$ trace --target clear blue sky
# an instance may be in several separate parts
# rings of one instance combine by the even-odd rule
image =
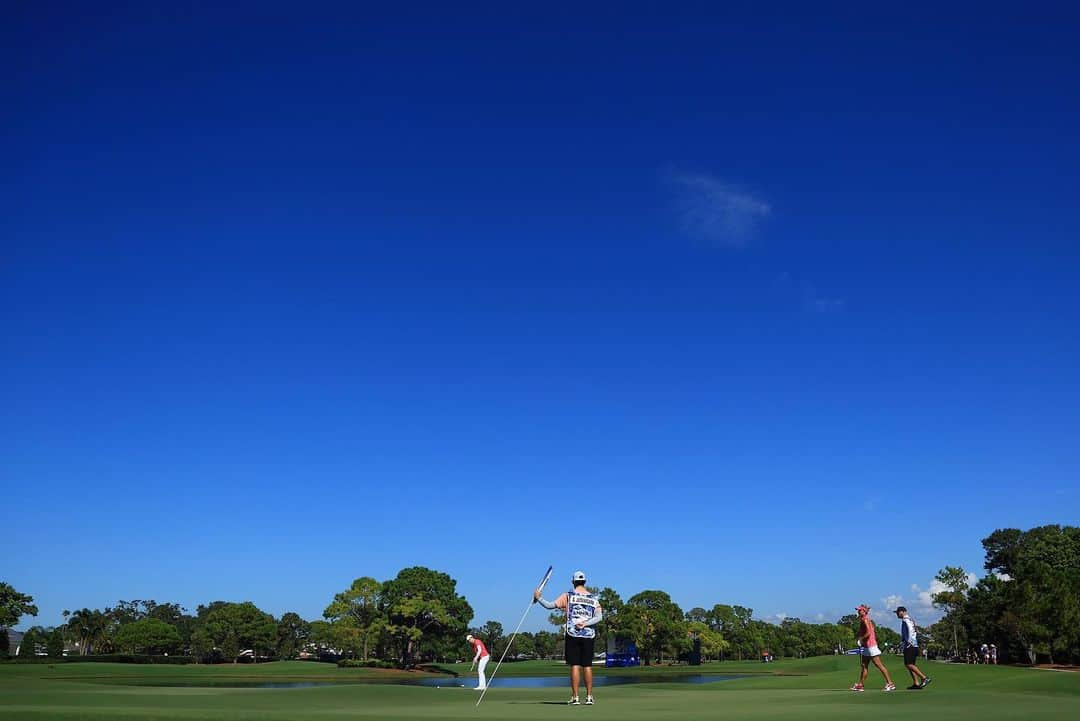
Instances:
[[[911,605],[944,563],[981,571],[980,539],[996,528],[1080,520],[1080,324],[1078,18],[1066,4],[1032,7],[814,5],[622,4],[517,11],[504,3],[395,9],[314,3],[237,6],[39,2],[13,9],[0,32],[5,81],[0,85],[0,321],[2,325],[0,448],[6,539],[0,547],[0,576],[37,600],[43,625],[59,623],[61,610],[143,597],[195,605],[222,598],[317,618],[332,595],[363,574],[385,579],[416,563],[450,572],[483,620],[516,624],[536,577],[552,562],[563,580],[577,567],[624,595],[664,588],[684,607],[742,602],[762,617],[836,618],[856,604],[900,596]]]

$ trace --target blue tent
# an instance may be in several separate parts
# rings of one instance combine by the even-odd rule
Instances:
[[[626,644],[622,649],[614,651],[610,651],[605,654],[605,667],[619,667],[640,666],[640,660],[636,644],[631,642]]]

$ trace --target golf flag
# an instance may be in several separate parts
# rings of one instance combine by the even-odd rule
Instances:
[[[536,589],[537,591],[542,593],[546,585],[550,579],[552,575],[553,571],[553,566],[549,566],[549,567]]]

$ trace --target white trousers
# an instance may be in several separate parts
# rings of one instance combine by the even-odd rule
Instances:
[[[484,656],[480,658],[478,665],[478,687],[476,688],[482,689],[486,687],[486,683],[485,668],[491,656]]]

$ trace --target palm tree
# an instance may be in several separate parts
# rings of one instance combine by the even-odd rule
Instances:
[[[109,619],[102,611],[84,608],[73,613],[65,610],[63,614],[66,619],[66,627],[71,637],[79,648],[80,655],[88,655],[101,646],[107,641],[107,635]]]

